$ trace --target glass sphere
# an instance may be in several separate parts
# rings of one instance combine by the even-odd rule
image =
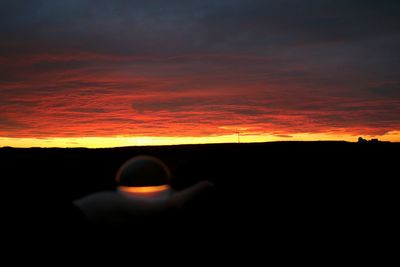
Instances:
[[[133,195],[155,195],[164,192],[170,188],[169,184],[170,182],[170,172],[167,166],[160,160],[154,157],[148,156],[139,156],[131,159],[122,165],[117,174],[116,178],[119,191]]]

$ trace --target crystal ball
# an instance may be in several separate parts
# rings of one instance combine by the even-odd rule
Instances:
[[[117,173],[116,179],[119,191],[130,194],[139,195],[154,195],[165,191],[169,189],[170,179],[171,176],[169,168],[160,160],[154,157],[148,156],[138,156],[129,160],[123,164]]]

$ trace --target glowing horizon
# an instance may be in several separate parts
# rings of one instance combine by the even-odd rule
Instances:
[[[8,146],[18,148],[40,147],[47,148],[55,147],[62,148],[72,148],[76,147],[95,148],[106,148],[130,146],[151,146],[172,145],[195,144],[231,143],[238,143],[238,136],[235,134],[231,135],[202,137],[116,137],[97,137],[53,138],[10,138],[0,137],[0,147],[4,147]],[[311,134],[296,134],[289,136],[265,135],[240,135],[240,143],[250,143],[284,141],[340,141],[357,142],[359,136],[368,139],[372,139],[376,138],[381,141],[400,142],[400,132],[394,132],[384,135],[359,135]]]

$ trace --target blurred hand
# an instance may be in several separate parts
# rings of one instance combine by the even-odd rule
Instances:
[[[175,191],[171,189],[159,195],[153,196],[145,196],[131,195],[118,191],[111,191],[95,193],[73,202],[83,213],[89,222],[93,224],[104,225],[125,225],[134,224],[143,219],[151,216],[155,216],[177,211],[183,208],[204,194],[213,189],[214,185],[207,181],[203,181],[181,191]]]

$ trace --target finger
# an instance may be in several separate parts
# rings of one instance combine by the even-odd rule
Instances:
[[[202,181],[188,188],[183,190],[176,193],[172,196],[171,197],[168,202],[168,207],[171,208],[181,208],[194,199],[207,192],[214,189],[214,184],[208,181]]]

